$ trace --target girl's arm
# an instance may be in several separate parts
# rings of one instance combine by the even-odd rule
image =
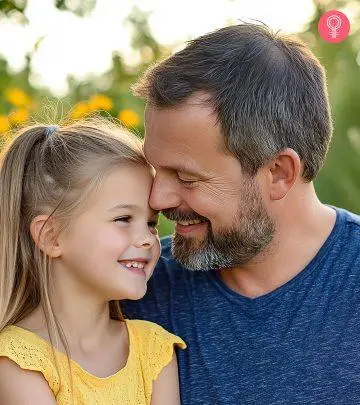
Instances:
[[[178,371],[177,360],[175,350],[171,361],[160,373],[158,377],[153,384],[153,390],[151,402],[151,405],[180,405],[179,381],[178,376]]]
[[[43,376],[39,372],[21,369],[16,363],[5,357],[0,357],[0,405],[17,405],[21,404],[32,405],[55,405],[57,404],[52,392]]]

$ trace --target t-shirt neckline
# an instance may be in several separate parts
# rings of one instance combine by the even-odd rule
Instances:
[[[255,298],[250,298],[236,292],[226,285],[221,279],[218,271],[214,271],[206,272],[210,280],[221,293],[221,294],[234,303],[243,307],[245,306],[249,311],[253,310],[258,313],[263,308],[264,310],[270,306],[272,301],[276,301],[276,298],[284,294],[293,287],[309,276],[320,267],[320,265],[327,256],[328,251],[338,239],[342,233],[345,223],[345,213],[336,207],[328,206],[334,209],[336,213],[336,217],[334,225],[329,235],[314,257],[312,259],[304,268],[304,269],[287,282],[270,292]]]

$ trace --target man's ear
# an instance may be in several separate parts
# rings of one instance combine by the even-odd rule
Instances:
[[[60,257],[61,253],[60,245],[58,239],[58,228],[54,225],[56,225],[55,220],[51,218],[47,215],[37,215],[32,221],[30,225],[30,232],[33,239],[36,245],[47,255],[52,258]]]
[[[268,178],[270,182],[270,198],[273,200],[279,200],[286,196],[288,192],[292,187],[301,174],[302,166],[299,155],[292,149],[288,148],[283,150],[273,159],[267,164],[268,170]]]

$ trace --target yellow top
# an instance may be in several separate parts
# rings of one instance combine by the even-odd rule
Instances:
[[[126,320],[129,337],[129,353],[126,365],[112,376],[102,378],[95,376],[86,371],[75,361],[70,360],[73,385],[73,403],[71,397],[71,383],[67,357],[64,353],[54,349],[59,369],[58,374],[51,344],[34,333],[16,326],[7,326],[0,334],[0,356],[8,357],[22,368],[41,372],[48,383],[59,405],[68,405],[72,403],[79,405],[111,404],[122,405],[149,405],[151,400],[152,384],[164,367],[171,361],[175,344],[185,349],[186,345],[182,339],[168,332],[160,326],[151,322],[139,320]]]

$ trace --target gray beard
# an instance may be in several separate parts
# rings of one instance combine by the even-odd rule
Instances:
[[[185,237],[179,234],[175,234],[172,243],[172,254],[181,265],[191,270],[205,271],[230,268],[243,265],[247,263],[261,252],[272,241],[275,231],[275,224],[268,215],[259,194],[253,188],[247,190],[247,194],[242,203],[243,211],[238,211],[235,216],[232,228],[222,228],[214,233],[209,222],[207,222],[207,234],[205,238],[200,241],[195,238],[189,237]]]

